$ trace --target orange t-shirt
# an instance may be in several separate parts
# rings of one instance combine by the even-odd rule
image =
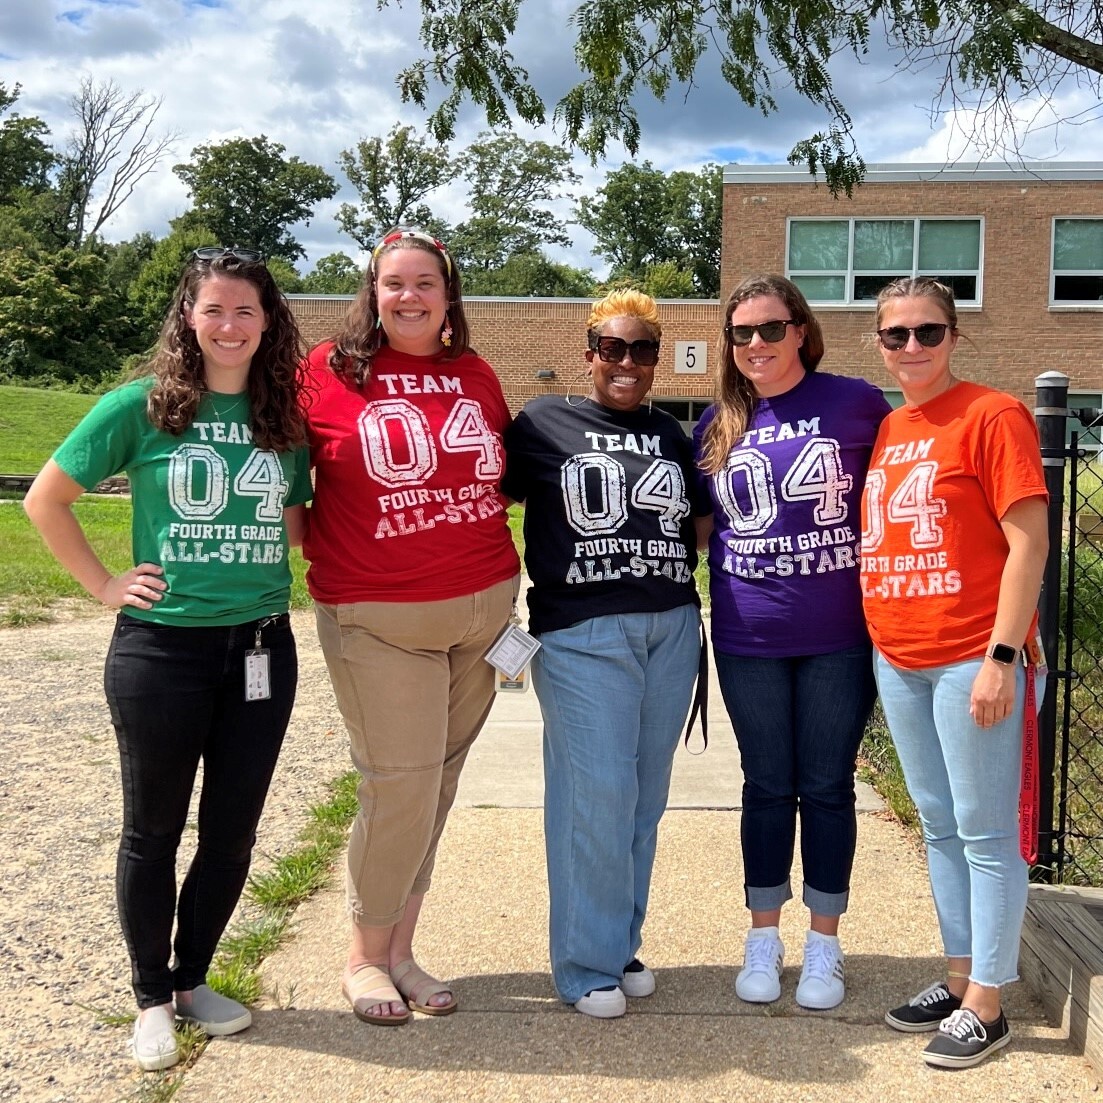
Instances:
[[[991,636],[1002,574],[1009,548],[999,521],[1017,501],[1036,496],[1048,498],[1035,423],[1025,406],[1012,396],[967,382],[960,382],[920,407],[901,407],[882,421],[863,493],[861,575],[864,610],[874,645],[896,666],[907,669],[946,665],[983,655]]]

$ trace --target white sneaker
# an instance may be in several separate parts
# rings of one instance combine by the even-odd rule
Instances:
[[[752,928],[746,939],[744,955],[744,965],[737,977],[735,987],[737,996],[743,1001],[753,1003],[770,1003],[777,1000],[781,993],[780,977],[783,969],[784,948],[779,936],[778,927]]]
[[[180,1060],[175,1031],[173,1005],[168,1002],[138,1014],[131,1044],[133,1055],[139,1067],[145,1071],[155,1071],[169,1068],[177,1064]]]
[[[799,1005],[808,1009],[823,1010],[834,1008],[841,1003],[845,995],[844,970],[844,957],[837,938],[809,930],[804,947],[804,959],[801,976],[796,992],[796,1000]]]
[[[624,970],[621,987],[626,997],[633,998],[641,998],[651,996],[656,991],[656,980],[653,971],[635,957]]]
[[[574,1007],[580,1012],[588,1016],[605,1019],[623,1016],[626,1011],[626,1001],[624,993],[620,987],[615,987],[608,989],[596,989],[587,994],[574,1003]]]

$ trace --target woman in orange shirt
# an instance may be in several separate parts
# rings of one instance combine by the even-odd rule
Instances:
[[[933,279],[922,277],[895,281],[878,295],[877,332],[886,369],[899,383],[906,403],[881,424],[863,496],[862,589],[882,704],[924,832],[932,890],[948,964],[948,975],[885,1016],[889,1026],[905,1032],[939,1031],[923,1053],[927,1064],[953,1068],[973,1066],[1011,1039],[1001,1007],[1000,986],[1017,979],[1018,947],[1027,894],[1028,864],[1020,857],[1017,809],[1027,671],[1020,659],[1033,623],[1047,551],[1047,496],[1036,428],[1024,404],[1009,395],[959,379],[950,368],[959,335],[952,290]]]

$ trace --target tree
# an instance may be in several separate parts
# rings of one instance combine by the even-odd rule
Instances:
[[[337,252],[323,257],[318,260],[313,271],[303,278],[301,289],[304,293],[332,295],[339,294],[353,294],[358,290],[362,277],[361,272],[354,260],[343,253]]]
[[[25,193],[40,193],[49,186],[48,174],[56,157],[46,141],[50,131],[40,118],[13,113],[0,123],[0,206],[13,205]],[[22,88],[17,83],[11,91],[0,81],[0,116],[4,116],[18,99]]]
[[[195,205],[190,215],[211,232],[213,242],[257,248],[270,257],[282,257],[290,263],[305,255],[305,250],[287,229],[301,222],[308,223],[317,204],[336,195],[337,183],[321,167],[284,155],[286,147],[263,136],[198,146],[191,151],[192,162],[174,165],[173,171],[186,185]]]
[[[127,94],[112,81],[97,83],[88,77],[81,81],[78,93],[69,102],[77,120],[64,154],[58,159],[57,188],[60,215],[54,227],[57,238],[78,249],[130,198],[137,184],[154,170],[178,137],[173,133],[157,136],[152,129],[161,104],[160,98],[144,98],[142,92]]]
[[[551,261],[541,253],[537,252],[511,254],[498,269],[490,271],[475,270],[469,274],[465,269],[463,277],[465,295],[473,295],[563,297],[591,297],[597,285],[591,273]]]
[[[723,169],[711,163],[697,173],[679,171],[666,175],[646,161],[641,165],[627,163],[607,174],[606,181],[594,197],[582,197],[576,214],[579,224],[591,232],[598,242],[595,251],[611,264],[610,279],[629,279],[643,286],[649,266],[670,266],[686,275],[676,285],[687,290],[688,296],[715,297],[719,289]],[[683,297],[665,291],[662,297]]]
[[[24,383],[63,383],[92,388],[102,379],[117,373],[123,356],[136,349],[136,331],[127,318],[126,304],[108,282],[105,259],[90,252],[66,248],[40,256],[18,247],[0,252],[0,377]]]
[[[496,271],[514,254],[534,254],[544,245],[570,246],[565,224],[547,205],[573,197],[568,189],[582,180],[572,168],[570,152],[542,141],[528,141],[507,132],[482,132],[460,158],[461,172],[470,185],[468,204],[472,217],[454,228],[449,242],[465,273]]]
[[[150,347],[156,339],[185,266],[195,249],[212,243],[215,239],[210,230],[189,219],[183,226],[177,218],[170,234],[156,243],[147,261],[129,287],[128,294],[130,309],[140,329],[142,347]]]
[[[855,142],[852,121],[833,81],[850,56],[862,61],[878,28],[903,54],[905,65],[913,69],[936,64],[945,68],[942,92],[956,106],[975,94],[987,103],[989,112],[1014,126],[1013,103],[1023,95],[1049,99],[1066,82],[1083,82],[1099,96],[1103,71],[1103,27],[1098,0],[726,0],[583,0],[570,19],[576,29],[575,55],[584,79],[558,101],[553,113],[568,139],[597,159],[611,140],[621,140],[633,155],[639,147],[640,127],[633,99],[641,86],[663,100],[673,85],[688,86],[706,55],[745,104],[768,115],[778,110],[774,84],[781,78],[828,115],[828,126],[795,144],[788,160],[822,172],[832,192],[851,191],[866,169]],[[545,123],[545,103],[509,50],[522,0],[421,0],[421,39],[428,55],[405,69],[397,79],[403,98],[425,107],[430,82],[449,91],[430,117],[430,130],[440,142],[453,136],[459,107],[467,97],[483,108],[492,126],[507,121],[512,111],[532,125]]]
[[[415,225],[439,237],[447,236],[446,226],[434,217],[423,198],[455,179],[459,168],[446,145],[430,143],[416,136],[412,126],[394,125],[386,139],[375,137],[360,141],[355,148],[341,151],[338,161],[350,183],[360,196],[360,206],[343,202],[337,214],[337,223],[364,251],[369,251],[388,229],[401,225]]]

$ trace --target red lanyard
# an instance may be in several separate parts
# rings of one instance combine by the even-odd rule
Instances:
[[[1040,781],[1038,769],[1038,714],[1035,683],[1035,665],[1029,664],[1026,668],[1026,689],[1024,707],[1020,796],[1019,801],[1020,841],[1020,854],[1028,864],[1033,865],[1038,861],[1038,829],[1040,794]]]

